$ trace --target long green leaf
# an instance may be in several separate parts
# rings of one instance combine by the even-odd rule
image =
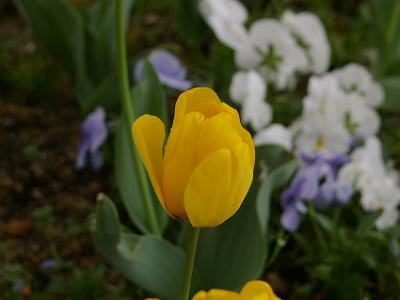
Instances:
[[[265,239],[260,227],[255,209],[254,195],[249,195],[236,215],[223,224],[215,228],[206,229],[202,229],[200,235],[195,265],[195,269],[201,281],[203,289],[219,288],[230,289],[237,289],[241,287],[249,280],[258,278],[262,273],[266,256]]]
[[[50,1],[46,0],[14,0],[17,6],[22,14],[31,26],[33,32],[39,41],[50,53],[54,57],[76,78],[77,92],[81,97],[85,97],[90,89],[90,82],[88,81],[85,57],[85,49],[84,26],[82,18],[69,0],[54,0]]]
[[[92,231],[95,246],[114,268],[130,280],[154,295],[166,300],[174,300],[178,299],[180,286],[183,272],[184,256],[183,250],[156,236],[152,235],[145,235],[141,236],[122,231],[117,212],[111,200],[104,198],[98,202],[96,210],[96,217]]]
[[[115,143],[115,161],[116,177],[117,183],[124,205],[127,210],[131,220],[141,231],[146,233],[150,232],[149,221],[147,217],[146,211],[136,173],[134,167],[132,154],[133,148],[131,133],[127,129],[122,118],[117,133]],[[145,113],[157,116],[162,119],[167,127],[167,111],[165,98],[163,89],[153,68],[148,62],[144,63],[142,80],[136,85],[132,91],[132,96],[137,117]],[[156,209],[158,220],[161,228],[165,228],[168,220],[167,216],[163,211],[153,192],[153,205]]]
[[[380,80],[380,84],[383,86],[385,93],[385,101],[381,107],[382,110],[389,112],[400,112],[400,72],[398,76],[386,77]]]
[[[284,186],[291,178],[298,167],[298,160],[293,160],[276,169],[268,175],[267,179],[263,182],[258,191],[256,202],[256,209],[258,217],[261,227],[263,233],[266,234],[268,226],[269,221],[271,200],[271,195],[273,191]]]

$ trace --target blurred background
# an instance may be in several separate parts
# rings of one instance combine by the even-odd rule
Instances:
[[[80,47],[74,41],[69,45],[57,44],[57,38],[47,37],[56,44],[50,46],[36,36],[16,5],[25,1],[0,0],[0,299],[142,299],[144,293],[112,269],[95,250],[90,235],[90,215],[94,212],[96,193],[103,192],[112,195],[117,193],[114,170],[111,161],[113,146],[107,143],[102,147],[106,163],[97,172],[89,168],[77,171],[75,164],[80,138],[80,126],[87,113],[96,107],[99,96],[112,115],[118,105],[112,89],[103,94],[96,87],[107,89],[100,74],[108,71],[91,69],[91,65],[99,66],[102,59],[88,46],[86,55],[94,61],[87,63],[87,72],[96,75],[86,81],[61,52]],[[385,157],[392,157],[395,167],[400,168],[400,57],[399,21],[384,17],[393,6],[384,7],[387,1],[347,0],[274,0],[268,1],[248,0],[243,2],[251,13],[250,21],[263,17],[278,17],[286,9],[297,11],[309,11],[319,16],[325,26],[332,48],[332,69],[350,62],[358,62],[368,67],[385,88],[386,100],[379,112],[383,122],[379,137],[383,140]],[[203,22],[178,8],[181,1],[134,0],[127,28],[128,55],[133,63],[152,49],[163,48],[172,51],[186,66],[192,80],[214,86],[223,98],[227,98],[229,82],[234,70],[231,50],[221,45]],[[289,292],[285,275],[274,272],[268,275],[275,288],[286,293],[286,299],[294,299],[296,292]],[[72,29],[76,24],[66,22],[60,26],[60,32],[73,36]],[[300,109],[295,107],[293,112],[277,109],[283,120],[299,113]],[[178,92],[168,90],[166,94],[170,101],[170,114]],[[307,85],[300,85],[298,94],[304,94]],[[46,23],[46,15],[41,15],[42,20]],[[78,1],[72,1],[74,5],[80,5]],[[83,20],[88,16],[81,12]],[[317,295],[314,299],[325,299]],[[121,218],[127,218],[126,212]]]

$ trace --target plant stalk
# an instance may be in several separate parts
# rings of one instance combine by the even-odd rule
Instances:
[[[180,300],[189,300],[190,289],[191,285],[191,281],[196,252],[200,228],[194,228],[190,225],[188,233],[188,237],[186,253],[185,264],[183,277],[181,289],[181,295]]]
[[[131,131],[130,126],[135,118],[135,113],[131,97],[129,85],[126,48],[125,40],[124,9],[124,0],[116,0],[116,35],[117,43],[118,65],[119,82],[123,113],[128,126],[129,132]],[[133,154],[135,167],[141,188],[145,207],[151,232],[159,236],[161,235],[161,232],[153,203],[151,197],[150,189],[144,168],[134,145],[133,146]]]

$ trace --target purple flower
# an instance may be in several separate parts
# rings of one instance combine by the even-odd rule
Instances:
[[[167,86],[181,91],[186,90],[192,87],[194,85],[186,79],[186,71],[185,67],[181,64],[177,57],[165,50],[153,50],[148,57],[149,61],[153,66],[158,76],[161,83]],[[139,81],[142,77],[144,61],[143,59],[136,63],[134,71],[135,80]]]
[[[281,223],[286,230],[291,231],[296,231],[300,223],[300,214],[306,212],[307,208],[305,204],[306,201],[312,201],[317,208],[321,209],[332,204],[336,201],[343,204],[349,200],[353,192],[351,188],[345,184],[337,180],[337,176],[338,170],[349,160],[346,156],[342,154],[327,158],[320,155],[311,155],[301,154],[303,165],[297,172],[288,189],[283,192],[281,201],[284,211],[281,217]]]
[[[40,268],[44,270],[50,270],[54,268],[58,263],[59,265],[59,261],[54,259],[49,259],[42,261],[40,264]]]
[[[23,280],[19,280],[15,282],[14,283],[12,288],[15,293],[17,293],[24,288],[25,284]]]
[[[79,170],[85,167],[87,163],[88,154],[90,157],[90,161],[93,169],[98,170],[102,166],[103,162],[103,157],[100,148],[106,139],[108,134],[108,130],[106,122],[106,117],[104,109],[101,107],[97,107],[94,111],[87,116],[81,126],[81,135],[79,147],[77,156],[76,161],[76,168]]]

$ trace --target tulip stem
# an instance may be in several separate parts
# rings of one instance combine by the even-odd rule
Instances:
[[[196,228],[189,226],[187,245],[185,263],[184,271],[181,289],[181,295],[180,300],[189,300],[190,289],[191,285],[191,281],[196,252],[198,239],[199,236],[200,228]]]
[[[124,117],[127,123],[130,132],[131,131],[130,126],[135,118],[135,113],[129,87],[127,59],[125,40],[124,2],[124,0],[116,0],[116,35],[117,43],[118,65],[119,79],[121,98]],[[145,207],[151,232],[160,236],[161,232],[154,206],[152,200],[148,180],[144,168],[138,155],[132,139],[133,147],[133,153],[135,168],[141,188]]]

